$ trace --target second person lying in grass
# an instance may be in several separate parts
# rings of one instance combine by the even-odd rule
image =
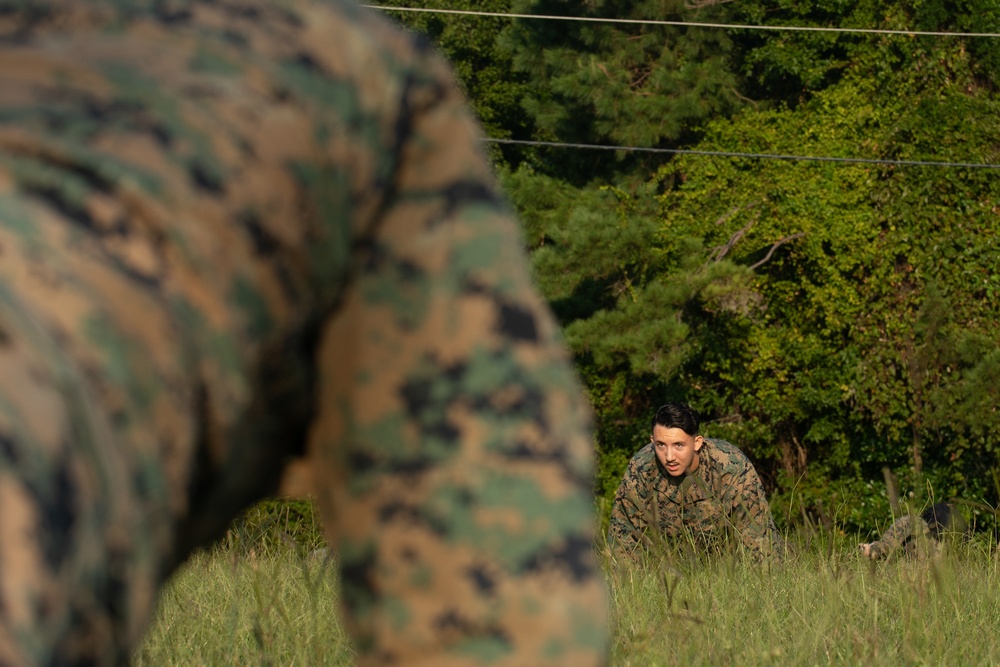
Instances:
[[[784,544],[775,526],[762,484],[751,462],[737,447],[726,441],[706,438],[699,434],[700,418],[698,413],[684,403],[670,403],[660,407],[651,422],[651,442],[632,457],[615,497],[607,540],[615,555],[636,558],[650,545],[665,541],[678,546],[691,545],[700,551],[716,550],[734,541],[757,560],[784,552]]]
[[[950,538],[960,538],[968,535],[968,524],[963,515],[951,503],[938,503],[929,507],[918,516],[907,514],[896,520],[876,541],[859,545],[860,550],[863,555],[873,559],[886,558],[900,551],[911,557],[923,558],[940,555]]]

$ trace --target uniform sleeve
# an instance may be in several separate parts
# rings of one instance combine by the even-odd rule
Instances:
[[[607,639],[606,595],[593,550],[592,445],[590,413],[553,318],[533,287],[516,220],[503,202],[481,151],[478,129],[443,64],[428,56],[408,77],[397,122],[386,129],[397,134],[399,161],[374,227],[355,241],[356,267],[344,298],[326,322],[318,349],[318,416],[309,444],[318,467],[319,503],[328,521],[329,538],[339,555],[347,619],[363,664],[454,665],[590,665],[604,663]]]
[[[617,556],[637,559],[641,553],[647,522],[642,499],[639,493],[640,480],[633,460],[629,465],[616,493],[610,519],[607,540],[613,554]]]
[[[732,493],[730,500],[731,514],[734,529],[741,543],[753,558],[760,560],[773,556],[779,556],[784,553],[785,545],[775,526],[763,486],[752,464],[746,459],[743,468],[736,476],[731,487]]]
[[[882,535],[880,539],[870,544],[869,558],[882,558],[891,555],[912,542],[916,542],[922,545],[932,540],[927,524],[917,516],[906,515],[895,521]]]

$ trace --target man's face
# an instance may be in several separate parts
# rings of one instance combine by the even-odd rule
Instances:
[[[702,435],[694,436],[689,435],[679,428],[668,428],[658,424],[654,427],[651,438],[657,458],[671,476],[680,476],[694,471],[698,467],[699,459],[698,452],[701,448],[703,443]]]

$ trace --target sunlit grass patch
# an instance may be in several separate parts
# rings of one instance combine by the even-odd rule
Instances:
[[[900,558],[878,563],[861,558],[846,541],[830,552],[799,552],[778,563],[762,565],[736,557],[689,560],[649,559],[635,567],[612,562],[607,565],[614,623],[612,665],[811,665],[840,664],[897,665],[1000,664],[1000,642],[995,641],[995,620],[1000,609],[1000,570],[994,551],[982,545],[964,545],[939,559],[922,561]]]
[[[175,575],[161,593],[157,614],[144,642],[133,658],[136,666],[247,665],[307,665],[328,666],[353,664],[353,652],[340,620],[335,566],[328,557],[306,555],[290,550],[260,556],[216,549],[198,554]]]

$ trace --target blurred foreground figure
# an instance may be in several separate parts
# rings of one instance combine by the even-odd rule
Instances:
[[[938,503],[929,507],[919,515],[904,515],[885,531],[877,541],[858,545],[862,554],[872,559],[885,558],[902,550],[907,556],[923,558],[939,555],[950,537],[961,537],[968,533],[968,524],[960,512],[950,503]]]
[[[515,220],[501,200],[479,147],[479,134],[443,62],[425,47],[365,10],[337,2],[0,0],[0,665],[126,663],[150,615],[158,587],[191,550],[220,536],[241,508],[273,491],[288,459],[308,452],[331,545],[339,555],[347,620],[364,664],[587,665],[603,660],[607,633],[604,589],[593,557],[589,414],[554,323],[531,285]]]

